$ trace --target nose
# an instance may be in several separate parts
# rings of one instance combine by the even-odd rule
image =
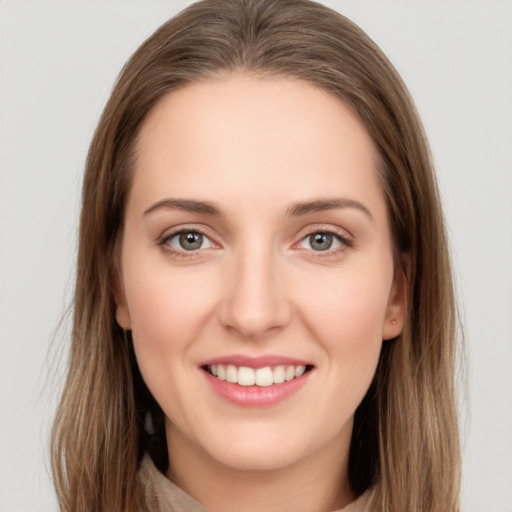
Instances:
[[[286,296],[286,290],[284,284],[284,276],[280,273],[276,256],[272,255],[270,250],[265,250],[260,248],[235,257],[229,270],[229,277],[225,289],[225,297],[221,307],[220,315],[222,324],[228,329],[235,332],[244,339],[256,340],[263,339],[281,330],[289,323],[291,316],[291,305]]]

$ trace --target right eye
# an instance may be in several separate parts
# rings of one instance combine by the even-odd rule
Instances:
[[[192,252],[212,247],[213,245],[212,241],[205,235],[198,231],[190,230],[185,230],[173,233],[162,240],[161,244],[168,246],[174,251],[183,252]]]

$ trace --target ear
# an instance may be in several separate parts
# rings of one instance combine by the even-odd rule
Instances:
[[[401,254],[403,267],[396,265],[394,276],[384,320],[382,335],[383,340],[393,339],[402,333],[404,325],[407,307],[407,298],[409,285],[408,280],[410,273],[410,259],[409,254]]]
[[[120,275],[116,272],[112,279],[112,283],[114,292],[114,296],[116,305],[116,320],[118,324],[122,329],[127,330],[131,330],[131,321],[128,307],[124,291],[124,287]]]

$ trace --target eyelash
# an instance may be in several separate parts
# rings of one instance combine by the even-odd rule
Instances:
[[[298,249],[308,251],[310,256],[316,258],[324,258],[335,257],[343,254],[346,250],[354,247],[354,241],[352,237],[345,232],[341,233],[333,228],[325,226],[316,226],[316,228],[307,232],[295,246],[300,245],[310,237],[317,234],[330,235],[339,242],[340,246],[333,249],[327,249],[323,251],[316,251],[312,249]]]
[[[340,247],[333,249],[329,249],[316,251],[312,249],[298,249],[309,251],[313,257],[323,258],[335,256],[346,251],[346,250],[354,247],[354,240],[345,233],[343,234],[331,228],[321,226],[306,233],[294,246],[295,247],[305,241],[310,237],[317,234],[330,235],[340,243]],[[196,233],[201,235],[209,241],[213,247],[218,246],[204,231],[198,228],[192,228],[188,229],[180,229],[163,235],[157,240],[157,244],[167,253],[177,257],[184,258],[197,256],[203,249],[192,250],[188,251],[184,249],[181,250],[173,248],[169,243],[172,239],[182,234],[189,233]]]
[[[163,235],[157,240],[157,244],[161,247],[163,251],[176,257],[186,258],[189,257],[197,256],[202,249],[192,250],[188,251],[184,249],[180,250],[176,249],[169,244],[170,241],[177,236],[188,233],[196,233],[202,235],[206,239],[214,246],[219,245],[214,243],[209,236],[202,230],[198,228],[182,229],[184,228]]]

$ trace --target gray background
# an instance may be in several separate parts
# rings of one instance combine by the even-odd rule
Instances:
[[[0,2],[0,450],[0,512],[57,511],[47,467],[47,438],[64,367],[69,320],[58,324],[71,297],[80,182],[88,142],[116,76],[128,56],[155,28],[189,2],[181,1],[41,1],[13,0]],[[450,0],[342,0],[326,2],[360,24],[383,48],[406,80],[418,105],[432,145],[448,219],[469,356],[468,387],[469,402],[462,400],[464,450],[464,505],[467,512],[512,512],[512,175],[512,3],[507,0],[454,1]]]

